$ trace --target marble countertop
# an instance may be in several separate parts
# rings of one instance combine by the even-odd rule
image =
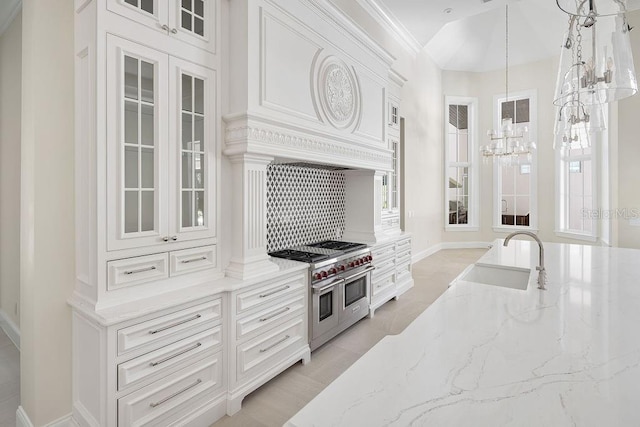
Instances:
[[[535,283],[538,248],[535,242],[512,240],[506,249],[498,239],[490,251],[480,259],[480,263],[533,269],[527,290],[519,290],[458,280],[435,302],[399,335],[385,337],[284,425],[289,427],[318,426],[573,426],[627,426],[640,424],[640,332],[636,330],[640,324],[640,250],[545,243],[545,261],[548,279],[547,291],[538,290]]]

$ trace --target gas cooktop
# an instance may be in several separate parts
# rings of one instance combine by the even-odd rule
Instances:
[[[324,260],[337,257],[357,250],[366,248],[367,245],[359,243],[347,242],[331,240],[327,240],[306,245],[299,246],[269,253],[270,256],[311,263],[317,263]]]

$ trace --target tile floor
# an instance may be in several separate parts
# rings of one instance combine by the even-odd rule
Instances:
[[[462,250],[443,250],[413,265],[413,277],[416,285],[396,301],[391,301],[377,310],[373,319],[364,319],[331,341],[312,353],[311,362],[305,367],[299,362],[245,398],[240,412],[231,417],[224,417],[216,423],[212,427],[256,427],[281,426],[374,345],[386,335],[399,333],[443,293],[451,281],[465,268],[485,253],[486,249],[466,249]]]
[[[20,399],[20,355],[18,350],[1,328],[0,331],[0,426],[16,426],[16,412],[18,408]]]

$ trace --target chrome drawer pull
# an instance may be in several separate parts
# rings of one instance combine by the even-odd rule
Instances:
[[[264,298],[280,292],[290,288],[290,286],[288,285],[282,287],[272,291],[265,294],[260,294],[259,296],[260,298]]]
[[[203,382],[200,378],[197,381],[190,385],[178,391],[155,403],[150,403],[150,407],[154,408],[161,405],[166,402],[196,386]]]
[[[166,362],[174,358],[186,353],[199,347],[203,344],[199,342],[194,345],[184,349],[174,354],[154,362],[150,362],[150,366],[154,367],[158,365]]]
[[[159,332],[164,331],[188,322],[198,319],[202,317],[202,315],[198,314],[192,317],[175,323],[155,330],[151,330],[150,329],[149,334],[155,334]]]
[[[191,259],[186,260],[182,260],[181,263],[185,264],[198,261],[205,260],[208,258],[206,256],[202,256],[202,257]]]
[[[158,268],[155,266],[150,266],[152,267],[143,268],[135,270],[132,270],[124,271],[124,274],[127,275],[135,274],[150,271],[155,270]]]
[[[260,318],[259,320],[260,322],[264,322],[278,315],[286,312],[290,310],[289,306],[279,310],[263,318]]]
[[[263,353],[268,351],[280,344],[284,342],[290,338],[290,337],[291,336],[287,335],[285,337],[273,344],[263,349],[259,349],[260,353]]]

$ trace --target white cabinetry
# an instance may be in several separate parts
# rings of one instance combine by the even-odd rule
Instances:
[[[300,359],[306,364],[310,359],[310,351],[308,343],[308,316],[307,312],[308,288],[307,270],[262,283],[231,293],[230,340],[229,392],[228,413],[233,414],[240,409],[242,400],[249,393]]]
[[[161,34],[167,35],[202,49],[216,53],[216,1],[206,0],[112,0],[107,3],[108,9],[118,14],[150,28]]]
[[[373,317],[375,310],[392,298],[396,299],[410,288],[412,287],[414,282],[411,273],[411,238],[406,235],[400,235],[373,246],[371,249],[374,264],[376,268],[372,274],[371,285],[370,317]]]
[[[147,246],[160,246],[187,240],[211,238],[215,236],[215,203],[214,178],[216,170],[215,152],[216,78],[213,70],[195,64],[108,34],[107,40],[107,163],[108,251]]]
[[[175,422],[187,423],[196,419],[214,420],[222,416],[226,409],[226,397],[224,331],[222,322],[224,301],[222,295],[114,324],[104,325],[99,318],[75,310],[73,318],[73,358],[78,362],[74,366],[74,418],[83,425],[101,426],[170,425]]]
[[[219,0],[77,0],[75,23],[76,75],[76,215],[77,278],[76,295],[99,310],[222,277],[217,237],[219,227],[220,161],[220,113]]]

